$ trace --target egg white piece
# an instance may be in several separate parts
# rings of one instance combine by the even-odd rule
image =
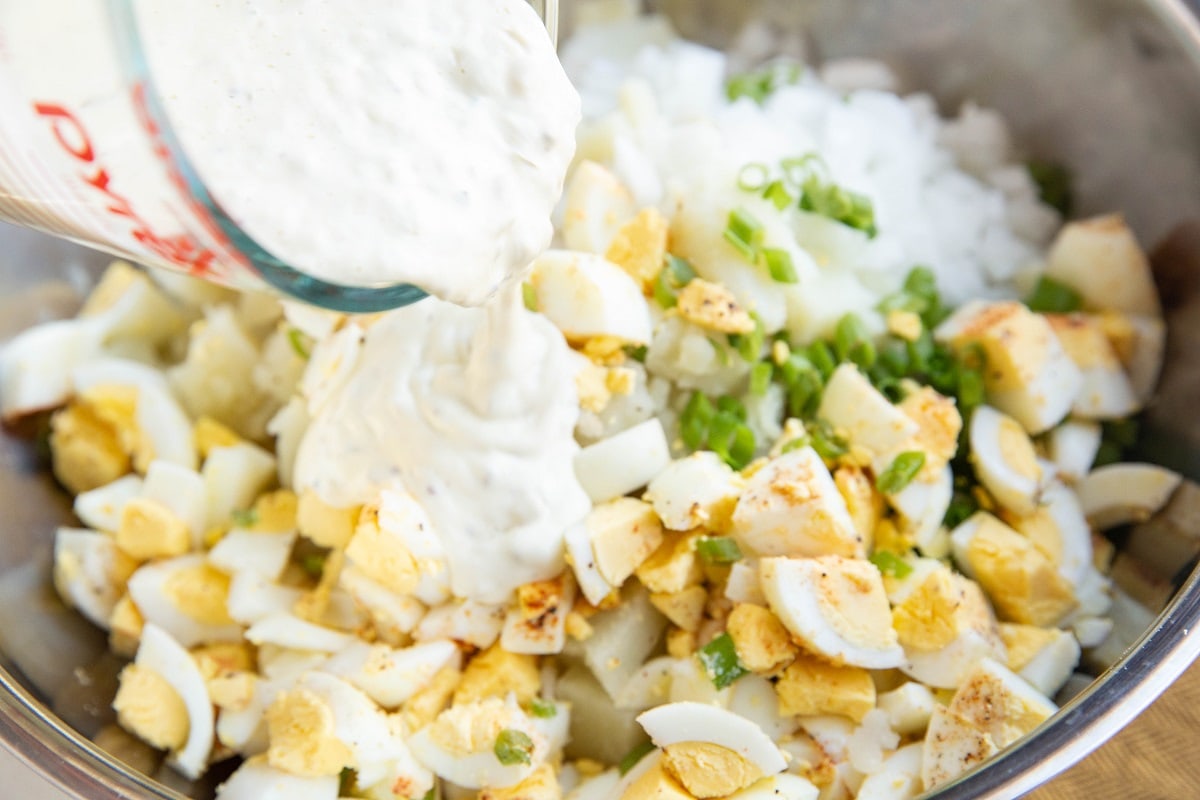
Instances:
[[[901,748],[888,756],[879,770],[867,776],[859,788],[856,796],[856,800],[909,800],[922,792],[921,775],[924,746],[920,743],[914,743]]]
[[[263,760],[252,760],[243,763],[216,791],[217,800],[337,800],[339,787],[339,776],[304,777],[295,775],[273,768]]]
[[[1037,509],[1043,480],[1043,471],[1037,461],[1031,440],[1017,421],[989,406],[984,405],[976,409],[972,415],[969,428],[970,457],[980,480],[1001,505],[1018,514],[1031,514]]]
[[[169,583],[174,576],[186,570],[190,571],[203,567],[206,563],[206,556],[200,552],[145,564],[133,573],[128,582],[128,592],[138,610],[146,621],[163,629],[183,646],[189,648],[202,643],[223,642],[236,642],[242,639],[242,627],[237,624],[211,624],[197,619],[175,604],[168,590]]]
[[[353,565],[343,567],[338,579],[340,588],[368,615],[383,639],[393,643],[401,641],[417,627],[426,613],[426,607],[414,597],[395,593],[375,581]]]
[[[847,559],[831,556],[811,559],[765,558],[760,563],[760,579],[769,605],[787,629],[809,649],[821,656],[851,665],[877,669],[886,669],[901,666],[906,659],[891,625],[891,615],[880,574],[874,565],[860,559]],[[854,631],[847,631],[845,620],[854,620]]]
[[[910,681],[889,692],[880,693],[877,698],[877,707],[887,713],[891,727],[898,733],[905,735],[914,735],[923,731],[927,726],[936,701],[931,690],[924,684],[914,681]]]
[[[201,471],[205,483],[208,509],[207,526],[214,527],[226,524],[234,511],[251,507],[256,497],[264,491],[276,477],[276,458],[261,447],[246,442],[240,442],[234,445],[214,447],[210,450]]]
[[[663,748],[682,742],[704,742],[723,747],[736,753],[754,765],[765,775],[772,775],[783,771],[788,765],[781,752],[768,735],[755,723],[731,711],[703,703],[691,702],[672,702],[651,709],[638,716],[637,720],[658,748]]]
[[[651,503],[666,529],[685,531],[712,522],[712,509],[724,505],[732,505],[743,487],[741,478],[715,452],[700,451],[672,462],[650,481],[643,499]]]
[[[291,649],[335,653],[355,641],[355,637],[306,621],[289,613],[274,614],[257,621],[245,631],[245,638],[256,645],[271,644]]]
[[[566,619],[575,602],[577,588],[571,572],[566,572],[556,582],[560,588],[561,593],[556,604],[535,618],[526,620],[520,606],[514,605],[507,610],[500,638],[501,645],[507,652],[531,655],[544,655],[562,653],[566,643]]]
[[[280,585],[267,575],[251,569],[246,569],[234,573],[231,579],[227,607],[230,617],[240,624],[251,625],[266,618],[290,613],[304,596],[304,592],[294,587]]]
[[[414,759],[398,730],[390,724],[388,718],[366,694],[340,678],[321,672],[310,672],[301,677],[295,688],[308,690],[324,700],[333,713],[333,735],[348,746],[352,752],[358,779],[364,787],[371,787],[386,779],[390,785],[402,776],[405,784],[419,797],[432,787],[434,780],[432,774]]]
[[[1101,531],[1124,524],[1144,521],[1163,507],[1180,484],[1182,477],[1177,473],[1156,465],[1139,463],[1120,463],[1103,466],[1092,471],[1075,488],[1089,524]]]
[[[107,630],[113,609],[123,594],[123,583],[135,566],[117,547],[110,536],[93,530],[61,527],[55,533],[53,578],[55,587],[61,597],[94,624]]]
[[[187,711],[189,720],[188,736],[184,746],[170,756],[171,764],[189,779],[197,780],[206,768],[213,743],[214,728],[212,707],[204,679],[190,653],[166,631],[151,622],[147,622],[143,629],[135,661],[137,665],[158,673],[180,697]]]
[[[863,537],[858,533],[845,501],[823,461],[813,448],[805,446],[771,459],[749,479],[733,513],[732,520],[735,535],[742,548],[755,555],[770,556],[811,556],[834,555],[853,557],[865,556]]]
[[[1049,457],[1056,467],[1060,478],[1069,483],[1075,483],[1082,479],[1090,470],[1100,446],[1102,438],[1102,429],[1100,423],[1068,419],[1048,433],[1046,442]]]
[[[512,695],[501,705],[497,699],[452,708],[442,713],[437,720],[412,734],[408,740],[413,754],[419,762],[439,776],[459,786],[472,789],[510,787],[522,781],[565,742],[569,711],[562,705],[558,714],[547,720],[531,718],[520,709]],[[462,749],[466,742],[455,742],[453,746],[441,740],[448,727],[454,730],[456,739],[463,735],[457,732],[469,732],[475,719],[484,716],[496,725],[523,732],[533,743],[529,763],[501,764],[494,751],[494,741],[472,742],[473,749],[464,753]],[[550,727],[534,723],[551,723]]]
[[[417,562],[420,572],[420,578],[413,594],[426,605],[435,606],[446,602],[451,596],[449,568],[442,540],[425,510],[409,493],[385,488],[380,494],[378,521],[380,529],[396,536]]]
[[[635,345],[648,345],[652,335],[652,323],[641,288],[635,280],[620,267],[597,254],[562,250],[549,250],[535,260],[528,280],[536,292],[539,310],[570,340],[581,340],[599,336],[610,336]]]
[[[125,504],[142,493],[142,477],[132,474],[120,478],[104,486],[78,494],[74,499],[73,510],[77,517],[90,528],[114,533],[119,527]]]
[[[245,571],[253,572],[273,580],[278,579],[286,566],[297,536],[295,532],[265,533],[235,528],[227,533],[209,552],[209,559],[212,564],[223,571],[232,575]]]
[[[752,673],[740,678],[730,686],[728,707],[730,711],[754,723],[773,741],[777,742],[797,728],[794,717],[780,715],[778,697],[773,684],[766,678],[760,675]]]
[[[1098,647],[1106,640],[1113,629],[1114,625],[1111,619],[1099,617],[1083,617],[1071,623],[1071,630],[1080,647],[1087,649]]]
[[[590,534],[584,521],[581,520],[567,528],[564,539],[567,555],[574,575],[580,590],[589,603],[597,605],[616,589],[600,573],[592,546]]]
[[[426,641],[438,639],[452,639],[469,643],[483,649],[492,646],[501,634],[506,611],[505,606],[495,606],[468,600],[463,600],[431,609],[421,620],[412,634],[417,641]]]
[[[944,542],[939,535],[942,521],[953,497],[953,471],[948,465],[931,481],[915,479],[898,492],[884,496],[889,504],[901,515],[905,531],[911,534],[915,543],[922,553],[935,558],[944,555]]]
[[[724,708],[728,706],[732,692],[732,687],[717,689],[705,669],[696,658],[676,659],[671,668],[668,699],[670,703],[685,702],[697,702]]]
[[[1041,504],[1034,515],[1013,520],[1013,527],[1030,538],[1040,547],[1045,547],[1057,554],[1056,561],[1059,573],[1074,586],[1078,587],[1092,566],[1093,550],[1091,538],[1091,529],[1080,503],[1074,492],[1061,483],[1055,481],[1048,484],[1041,493]]]
[[[584,448],[574,458],[575,475],[593,503],[598,504],[621,497],[647,484],[671,463],[670,448],[660,420],[656,416]]]
[[[1037,653],[1017,674],[1039,692],[1048,697],[1053,697],[1072,675],[1080,660],[1081,646],[1074,635],[1068,631],[1056,630],[1054,639]]]
[[[610,800],[615,797],[620,797],[616,790],[621,781],[621,776],[617,769],[610,769],[583,781],[566,796],[571,800]]]
[[[0,412],[5,420],[14,420],[26,414],[62,406],[70,398],[73,388],[72,372],[101,351],[103,328],[94,320],[62,320],[47,323],[27,329],[5,344],[0,353]]]
[[[294,396],[269,420],[266,427],[267,433],[274,436],[280,486],[292,490],[294,486],[293,478],[296,456],[310,420],[304,401],[298,396]]]
[[[75,392],[82,393],[92,388],[108,386],[130,386],[137,390],[136,420],[139,430],[149,441],[156,458],[178,464],[189,469],[196,469],[197,459],[190,421],[172,393],[164,375],[151,367],[130,360],[113,358],[101,358],[80,363],[71,374]]]
[[[250,701],[243,709],[222,708],[218,712],[215,728],[218,742],[243,756],[252,756],[266,751],[269,745],[268,733],[264,715],[266,710],[279,694],[293,685],[299,674],[282,678],[267,678],[256,681],[254,691]]]
[[[767,777],[746,788],[728,796],[725,800],[817,800],[821,790],[809,781],[797,775],[787,774],[780,774]]]
[[[169,461],[155,459],[148,466],[142,488],[141,496],[160,504],[169,510],[186,525],[191,536],[193,549],[201,549],[207,522],[207,493],[204,478],[194,470]]]
[[[726,597],[736,603],[749,603],[757,605],[766,605],[766,598],[762,591],[759,576],[758,560],[753,558],[744,558],[732,565],[726,584],[725,593]]]
[[[599,254],[604,254],[621,225],[636,214],[635,202],[629,191],[611,171],[593,161],[583,160],[575,167],[565,190],[561,229],[565,246],[571,250]]]
[[[321,666],[322,670],[342,678],[364,692],[384,709],[395,709],[411,696],[428,685],[438,671],[447,666],[461,663],[461,655],[455,643],[449,640],[436,640],[398,649],[382,644],[371,645],[363,641],[356,641],[334,654]]]
[[[983,658],[1004,658],[1004,644],[988,633],[973,629],[963,630],[947,647],[931,652],[910,652],[901,668],[905,674],[929,686],[948,689],[957,687]]]
[[[878,457],[890,457],[919,434],[918,425],[874,387],[854,364],[842,364],[834,372],[827,382],[817,415],[845,433],[850,444],[865,447]]]

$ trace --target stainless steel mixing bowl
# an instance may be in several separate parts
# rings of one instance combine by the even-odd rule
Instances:
[[[749,20],[768,20],[782,49],[803,50],[810,59],[860,54],[881,57],[896,65],[910,88],[929,89],[949,112],[968,97],[1001,110],[1012,123],[1019,144],[1031,155],[1065,162],[1075,170],[1079,213],[1122,210],[1148,247],[1169,240],[1156,263],[1169,314],[1168,369],[1148,423],[1143,456],[1200,478],[1200,312],[1200,122],[1200,29],[1192,7],[1179,0],[662,0],[650,5],[669,14],[686,36],[725,46]],[[0,687],[0,741],[65,790],[87,799],[210,797],[214,780],[192,786],[158,767],[153,755],[113,733],[108,705],[119,663],[105,653],[103,637],[57,601],[47,579],[53,526],[70,518],[64,496],[45,478],[43,456],[30,441],[0,437]],[[1125,657],[1061,710],[1051,724],[944,792],[956,798],[1013,798],[1065,769],[1111,736],[1164,690],[1200,653],[1200,638],[1188,634],[1200,620],[1200,578],[1193,572]],[[104,257],[22,230],[0,226],[0,340],[38,320],[67,315]],[[125,765],[91,741],[92,737],[158,777],[160,783]],[[564,27],[570,29],[572,2],[563,6]]]

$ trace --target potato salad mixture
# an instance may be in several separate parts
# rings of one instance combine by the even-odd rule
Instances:
[[[722,53],[680,40],[661,18],[640,18],[584,28],[562,53],[585,110],[551,249],[487,309],[462,309],[434,299],[380,316],[344,316],[112,264],[75,319],[34,327],[5,348],[0,399],[8,421],[48,410],[54,475],[73,496],[78,525],[57,530],[53,581],[64,600],[109,634],[112,649],[128,658],[113,705],[120,723],[193,779],[220,761],[241,760],[217,793],[220,800],[709,800],[904,800],[948,782],[1030,733],[1057,711],[1052,699],[1112,629],[1107,529],[1149,516],[1169,501],[1181,478],[1159,467],[1119,462],[1161,366],[1165,329],[1148,262],[1118,216],[1062,223],[1052,184],[1017,161],[998,115],[969,105],[955,119],[940,120],[930,97],[895,95],[896,78],[880,63],[842,60],[815,69],[783,60],[735,73]]]

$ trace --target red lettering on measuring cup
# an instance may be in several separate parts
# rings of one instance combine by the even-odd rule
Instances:
[[[209,276],[217,273],[215,254],[207,248],[201,247],[191,235],[186,233],[167,236],[159,235],[135,209],[129,199],[114,189],[111,173],[104,165],[96,163],[96,151],[85,126],[77,116],[60,104],[40,102],[33,105],[37,113],[49,121],[53,136],[65,152],[87,167],[80,175],[85,184],[102,194],[107,202],[105,209],[108,213],[127,220],[131,225],[130,235],[138,243],[156,255],[196,276]],[[194,213],[197,209],[176,171],[169,168],[169,178],[179,188]],[[165,151],[155,129],[146,131],[152,135],[156,155],[164,158]],[[207,222],[207,215],[199,214],[199,219]],[[140,99],[135,90],[135,101]]]
[[[35,103],[35,109],[39,115],[49,118],[51,122],[51,130],[56,140],[66,151],[79,160],[91,163],[95,157],[94,149],[86,131],[78,119],[70,112],[60,105],[47,103]]]

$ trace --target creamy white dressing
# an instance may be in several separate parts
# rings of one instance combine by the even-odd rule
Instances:
[[[199,174],[226,213],[265,248],[305,273],[334,282],[361,286],[411,282],[437,296],[462,304],[482,304],[505,279],[518,275],[552,238],[551,217],[573,149],[580,100],[564,73],[542,22],[525,0],[245,0],[179,3],[175,0],[136,0],[134,6],[148,62],[172,125]]]
[[[454,594],[482,602],[501,603],[522,583],[552,577],[562,569],[563,530],[586,514],[591,504],[575,478],[573,461],[578,449],[572,433],[579,414],[570,351],[563,338],[548,320],[523,309],[519,292],[511,288],[483,309],[464,308],[433,299],[387,314],[366,328],[362,347],[350,365],[334,363],[315,352],[306,381],[314,390],[331,380],[299,449],[296,465],[296,488],[314,490],[324,501],[341,507],[374,501],[383,488],[403,488],[422,505],[445,546]]]

